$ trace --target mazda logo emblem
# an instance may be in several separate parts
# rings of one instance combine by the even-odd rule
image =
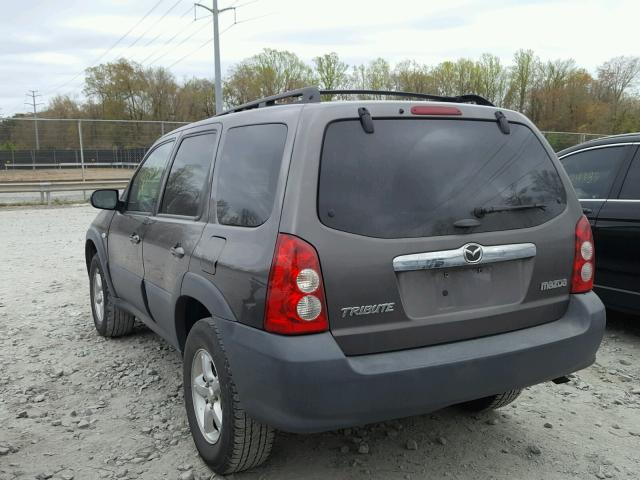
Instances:
[[[464,260],[468,263],[473,264],[478,263],[482,260],[483,256],[483,248],[479,244],[471,243],[462,247]]]

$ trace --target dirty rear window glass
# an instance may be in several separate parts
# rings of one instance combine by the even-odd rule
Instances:
[[[375,132],[367,135],[358,120],[335,121],[326,128],[321,160],[318,206],[320,220],[331,228],[371,237],[388,238],[435,236],[464,233],[465,229],[455,228],[454,222],[464,219],[477,219],[481,224],[472,230],[478,232],[524,228],[541,224],[558,215],[566,206],[566,194],[554,165],[540,142],[528,127],[511,123],[511,134],[503,135],[495,121],[423,119],[374,119]],[[545,205],[541,208],[485,214],[481,219],[474,216],[474,209],[528,204]]]

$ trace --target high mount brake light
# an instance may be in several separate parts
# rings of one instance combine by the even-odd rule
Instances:
[[[276,333],[288,335],[295,335],[328,331],[328,319],[324,289],[318,256],[313,246],[298,237],[286,234],[279,234],[277,240],[268,283],[265,317],[264,324],[265,330]]]
[[[413,115],[431,115],[454,116],[458,116],[463,114],[459,109],[455,107],[441,106],[412,106],[410,110]]]
[[[575,231],[575,240],[574,259],[571,289],[571,293],[584,293],[592,290],[593,286],[595,269],[595,258],[592,231],[588,219],[583,215],[577,223]]]

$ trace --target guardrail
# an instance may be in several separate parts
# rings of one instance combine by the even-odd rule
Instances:
[[[86,197],[86,192],[102,188],[107,188],[124,189],[128,184],[129,180],[100,180],[78,181],[60,181],[38,182],[10,183],[0,183],[0,193],[28,193],[33,192],[40,193],[40,200],[42,204],[46,201],[47,205],[51,205],[51,192],[76,191],[82,191],[85,199]]]

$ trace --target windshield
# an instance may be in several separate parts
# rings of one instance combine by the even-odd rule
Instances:
[[[538,225],[558,215],[566,206],[566,194],[553,162],[538,139],[527,126],[511,123],[511,134],[503,135],[495,121],[432,119],[374,119],[375,132],[367,135],[358,120],[343,120],[330,123],[326,129],[321,161],[318,206],[320,220],[331,228],[371,237],[392,238],[434,236],[465,233],[453,224],[461,219],[474,218],[475,208],[543,204],[545,208],[509,209],[483,217],[471,231],[478,232],[523,228]]]

